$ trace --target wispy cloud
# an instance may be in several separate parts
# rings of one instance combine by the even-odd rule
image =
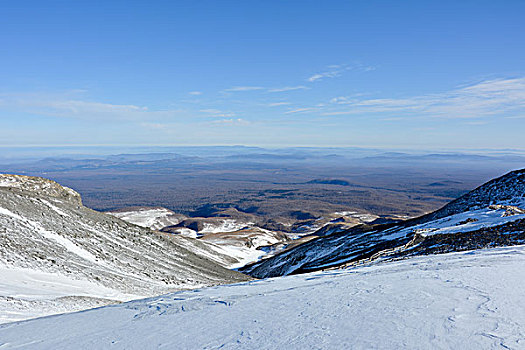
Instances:
[[[338,77],[341,75],[341,71],[325,71],[327,72],[318,73],[311,76],[307,79],[307,81],[312,82],[323,79],[324,78],[333,78]]]
[[[222,111],[217,109],[200,109],[202,110],[198,110],[203,113],[213,114],[217,114],[222,113]]]
[[[328,65],[324,71],[314,74],[307,78],[306,81],[313,82],[327,78],[333,78],[341,76],[344,72],[353,70],[358,71],[371,71],[376,69],[374,66],[361,64],[363,63],[355,62],[354,63],[348,64]],[[222,93],[241,92],[252,91],[261,91],[271,93],[277,93],[290,91],[311,89],[311,87],[303,85],[291,85],[287,86],[270,88],[256,85],[250,85],[248,86],[235,86],[219,91]]]
[[[256,86],[238,86],[234,87],[223,90],[223,92],[240,92],[251,91],[262,90],[266,89],[264,87]]]
[[[166,123],[150,122],[142,122],[144,123],[140,123],[140,126],[144,128],[146,128],[160,130],[168,128],[171,125]]]
[[[288,114],[303,113],[313,111],[317,109],[315,108],[298,108],[296,109],[295,109],[284,112],[284,114]]]
[[[212,124],[221,125],[246,125],[250,124],[250,122],[244,119],[240,118],[228,118],[230,119],[226,119],[216,120],[211,122]]]
[[[470,125],[475,126],[480,125],[484,125],[488,124],[488,121],[484,121],[476,120],[478,121],[473,121],[465,122],[466,125]]]
[[[274,88],[268,89],[268,92],[272,92],[270,93],[277,92],[285,92],[289,91],[300,90],[309,89],[308,87],[301,85],[299,86],[289,86],[278,88]]]
[[[101,118],[108,119],[128,119],[153,113],[145,106],[139,106],[131,104],[116,104],[101,102],[76,99],[69,99],[68,96],[64,96],[41,94],[5,94],[0,96],[0,108],[22,112],[62,117],[96,119]]]
[[[377,69],[373,66],[369,65],[365,65],[361,63],[353,63],[351,64],[347,64],[331,65],[327,66],[323,72],[317,73],[313,75],[306,79],[309,82],[313,82],[327,78],[333,78],[340,77],[344,72],[354,70],[359,71],[363,71],[367,72]]]
[[[23,94],[4,94],[0,95],[0,108],[9,111],[13,111],[40,115],[91,120],[95,119],[112,120],[120,120],[145,119],[162,116],[166,116],[175,114],[180,111],[170,110],[158,110],[152,111],[148,107],[131,104],[114,104],[105,102],[91,101],[79,99],[77,95],[75,99],[71,98],[70,93],[67,92],[62,94],[27,93]]]
[[[298,85],[300,86],[287,86],[275,88],[269,88],[258,86],[238,86],[222,90],[221,92],[225,93],[226,92],[237,92],[256,91],[260,91],[272,93],[286,92],[290,91],[299,90],[309,89],[310,88],[302,85]]]
[[[209,108],[211,109],[203,109],[199,110],[199,112],[204,113],[211,117],[218,118],[230,118],[235,117],[235,113],[227,111],[223,111],[218,109]]]
[[[282,101],[284,102],[278,102],[270,103],[266,106],[272,107],[281,106],[287,105],[291,105],[289,104],[291,103],[287,102]]]
[[[195,96],[202,95],[202,92],[200,91],[192,91],[187,94]]]
[[[459,118],[470,118],[478,116],[496,115],[525,109],[525,78],[517,78],[513,79],[497,79],[484,81],[455,89],[447,92],[400,98],[363,99],[342,96],[331,99],[332,104],[343,108],[325,112],[324,115],[360,114],[365,113],[388,113],[392,112],[440,117]]]

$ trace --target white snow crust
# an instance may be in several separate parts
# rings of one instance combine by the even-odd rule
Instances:
[[[48,317],[0,326],[0,348],[5,349],[19,348],[30,349],[91,349],[95,348],[138,349],[166,348],[171,349],[436,349],[523,349],[525,344],[525,307],[522,301],[525,282],[525,246],[508,247],[421,257],[383,264],[276,278],[176,293],[82,312]]]
[[[141,209],[112,212],[107,212],[110,214],[130,223],[143,227],[150,228],[156,230],[162,229],[164,227],[177,224],[181,221],[181,216],[166,208],[139,208]]]
[[[12,267],[0,264],[0,323],[6,323],[31,318],[40,317],[52,314],[81,310],[87,308],[104,305],[110,302],[128,301],[142,296],[127,294],[78,277],[45,272],[32,269]],[[63,298],[70,298],[72,303],[65,303]]]

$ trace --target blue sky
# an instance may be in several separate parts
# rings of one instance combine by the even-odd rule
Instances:
[[[525,148],[525,1],[3,1],[0,13],[0,145],[228,145],[237,144],[267,146],[345,146],[442,149],[479,148]]]

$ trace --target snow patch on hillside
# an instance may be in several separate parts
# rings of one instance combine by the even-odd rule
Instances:
[[[203,229],[199,231],[199,234],[218,233],[234,232],[248,226],[253,225],[253,223],[240,223],[233,219],[224,219],[221,223],[216,225],[209,223],[203,223]]]
[[[356,218],[357,219],[364,223],[373,221],[374,220],[378,218],[378,216],[376,215],[371,214],[367,213],[360,213],[353,211],[342,211],[340,212],[334,212],[334,215],[338,215],[344,217]]]
[[[166,208],[141,208],[134,210],[127,210],[108,212],[110,214],[130,223],[140,226],[156,230],[160,230],[164,227],[177,224],[181,221],[183,217]]]

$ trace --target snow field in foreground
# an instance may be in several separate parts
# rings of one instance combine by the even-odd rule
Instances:
[[[401,261],[362,267],[269,279],[170,294],[82,312],[48,317],[0,326],[0,348],[64,348],[87,349],[98,348],[133,349],[166,348],[189,349],[273,349],[277,348],[310,349],[341,349],[450,348],[473,349],[502,348],[521,349],[525,347],[525,308],[522,303],[525,284],[525,246],[510,247],[419,257]]]
[[[115,290],[87,280],[63,275],[24,268],[17,268],[0,264],[0,323],[12,322],[33,317],[39,317],[51,314],[85,309],[122,301],[126,301],[139,298],[137,295],[125,294]],[[64,298],[68,298],[71,302],[65,302]]]

